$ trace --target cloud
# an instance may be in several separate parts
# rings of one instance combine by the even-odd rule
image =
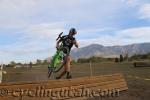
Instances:
[[[61,32],[66,31],[64,27],[65,23],[68,23],[66,22],[56,22],[52,23],[42,23],[30,25],[24,32],[24,34],[26,34],[28,36],[36,37],[39,38],[43,38],[41,37],[45,38],[49,38],[52,39],[57,37],[57,35]]]
[[[124,1],[126,5],[127,6],[131,8],[132,11],[134,8],[134,14],[138,17],[136,18],[144,19],[148,19],[149,21],[150,17],[150,12],[149,14],[150,10],[150,1],[148,0],[124,0]]]
[[[124,0],[124,2],[125,2],[130,6],[137,6],[141,4],[142,2],[139,0]]]
[[[100,37],[91,39],[86,40],[88,39],[83,39],[79,41],[80,47],[82,47],[92,44],[99,44],[107,46],[111,46],[116,45],[123,44],[123,41],[120,39],[116,37],[110,36],[102,36],[104,37]]]
[[[98,24],[98,26],[102,25],[101,26],[113,23],[115,21],[110,19],[113,18],[117,15],[115,13],[124,7],[123,5],[124,5],[122,1],[118,0],[116,0],[114,3],[114,0],[104,0],[100,1],[96,0],[90,1],[92,0],[70,0],[72,1],[66,0],[62,0],[58,2],[55,0],[27,0],[23,1],[17,0],[1,0],[0,3],[0,22],[1,20],[0,26],[4,28],[5,26],[8,30],[8,26],[10,29],[11,27],[16,28],[24,28],[29,25],[32,24],[51,22],[50,23],[61,21],[66,21],[68,22],[67,25],[73,25],[81,27],[88,27],[87,25],[85,26],[83,26],[84,23],[87,24],[87,23],[91,25],[95,23],[96,21]],[[112,8],[110,9],[106,9],[107,7]],[[106,23],[107,20],[109,20],[109,23]],[[101,23],[102,23],[104,24],[101,25]],[[109,17],[110,15],[111,17],[111,18]]]
[[[146,19],[150,20],[150,3],[146,3],[148,4],[144,4],[140,7],[139,12],[141,16],[139,17],[142,19]]]
[[[79,30],[79,34],[85,34],[94,33],[106,31],[111,30],[112,30],[114,29],[109,27],[106,27],[102,28],[97,28],[85,29]]]
[[[21,37],[18,37],[18,41],[7,45],[5,45],[2,47],[0,47],[0,52],[1,56],[0,59],[6,63],[10,62],[10,61],[14,60],[18,62],[27,62],[38,59],[44,59],[48,57],[53,55],[55,51],[56,38],[59,33],[63,31],[63,32],[67,31],[64,29],[64,23],[67,23],[65,22],[56,22],[54,23],[47,23],[31,24],[23,30],[22,29],[19,33],[18,31],[17,34],[22,34]],[[11,33],[10,36],[15,35]],[[6,60],[3,60],[4,59]]]
[[[121,38],[126,37],[130,39],[132,38],[133,39],[140,39],[144,38],[145,39],[150,38],[150,33],[149,35],[150,31],[150,26],[146,27],[141,27],[131,28],[119,31],[118,33],[119,37],[123,37]]]
[[[123,21],[131,23],[127,18],[133,17],[137,17],[135,12],[138,12],[140,6],[140,16],[145,19],[145,18],[149,18],[147,9],[150,9],[145,5],[145,0],[144,3],[139,0],[79,0],[62,0],[58,2],[57,0],[23,0],[25,1],[19,0],[0,0],[0,34],[2,39],[0,39],[0,52],[1,56],[0,60],[9,61],[13,60],[20,61],[28,61],[32,59],[40,58],[44,59],[44,57],[50,56],[54,54],[55,50],[55,40],[58,34],[63,31],[67,35],[69,28],[73,27],[77,28],[79,34],[76,36],[80,43],[81,47],[94,43],[97,43],[107,45],[114,45],[131,43],[136,42],[143,42],[148,41],[149,34],[148,36],[149,28],[147,27],[134,27],[136,28],[125,27]],[[11,42],[12,37],[15,41]],[[142,36],[143,38],[138,39]],[[8,43],[5,41],[9,41]],[[5,44],[4,46],[3,41]]]
[[[38,59],[45,59],[46,57],[53,56],[51,55],[55,52],[54,48],[55,48],[54,44],[50,44],[53,43],[49,41],[49,42],[42,40],[42,41],[37,39],[34,41],[31,40],[27,41],[22,41],[12,44],[14,45],[9,45],[3,47],[3,49],[2,47],[0,51],[1,57],[0,56],[1,61],[5,62],[6,63],[10,62],[11,61],[23,62],[27,62],[32,61]]]
[[[91,44],[96,43],[107,46],[120,45],[125,45],[133,43],[139,43],[146,42],[150,42],[150,33],[149,35],[150,31],[150,27],[149,26],[147,27],[143,27],[129,28],[117,31],[114,31],[114,34],[110,35],[104,35],[101,37],[99,37],[91,39],[81,39],[79,43],[80,43],[81,47],[84,46]]]

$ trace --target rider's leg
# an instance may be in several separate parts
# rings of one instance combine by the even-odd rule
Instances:
[[[67,72],[67,76],[66,77],[67,79],[71,78],[70,72],[70,68],[71,58],[69,54],[68,56],[66,56],[67,61],[66,59],[65,71]]]
[[[59,77],[56,77],[56,79],[60,79],[62,77],[67,73],[67,74],[66,78],[69,79],[73,77],[70,75],[70,67],[71,59],[70,55],[69,55],[65,56],[66,65],[65,63],[64,67],[64,70],[60,75]]]
[[[64,76],[67,72],[67,66],[66,68],[67,64],[66,66],[67,62],[67,59],[68,61],[67,56],[65,56],[64,59],[66,62],[64,66],[64,71],[60,74],[61,75],[55,78],[58,79],[59,79]]]

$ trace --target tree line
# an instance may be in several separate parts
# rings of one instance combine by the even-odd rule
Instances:
[[[120,54],[120,56],[113,58],[109,58],[97,57],[93,56],[88,58],[80,58],[76,61],[79,63],[85,63],[90,62],[90,61],[95,63],[107,61],[116,62],[116,63],[125,62],[140,61],[141,59],[141,61],[145,60],[149,60],[150,62],[150,53],[146,54],[137,54],[139,55],[135,54],[129,57],[128,54],[124,55]]]
[[[135,61],[146,60],[150,60],[150,53],[146,54],[134,54],[133,56],[129,57],[128,54],[124,55],[120,54],[120,56],[113,58],[108,58],[98,57],[94,56],[86,58],[80,58],[76,60],[72,60],[71,64],[82,63],[86,63],[91,62],[95,63],[108,61],[111,62],[116,62],[116,63],[128,61]],[[37,59],[35,63],[31,62],[27,63],[22,64],[24,63],[17,63],[14,61],[12,61],[8,64],[4,66],[8,67],[15,67],[17,65],[22,66],[26,66],[30,67],[38,65],[46,65],[50,64],[50,61],[46,60],[43,60]]]

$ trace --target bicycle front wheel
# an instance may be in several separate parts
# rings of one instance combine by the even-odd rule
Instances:
[[[53,71],[54,73],[58,72],[62,69],[65,64],[65,63],[60,61],[60,62],[55,65],[57,66],[55,66]]]
[[[63,65],[64,67],[64,62],[63,64],[62,60],[58,59],[60,58],[56,56],[56,57],[53,58],[51,64],[52,69],[53,67],[53,72],[55,73],[62,69]]]
[[[53,68],[48,66],[48,78],[50,78],[53,71]]]
[[[54,69],[53,68],[53,72],[59,72],[57,71],[61,70],[64,65],[63,52],[61,51],[57,51],[52,60],[51,65]]]

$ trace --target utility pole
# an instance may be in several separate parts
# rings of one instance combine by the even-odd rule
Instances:
[[[90,76],[93,76],[92,66],[92,62],[90,60]]]

